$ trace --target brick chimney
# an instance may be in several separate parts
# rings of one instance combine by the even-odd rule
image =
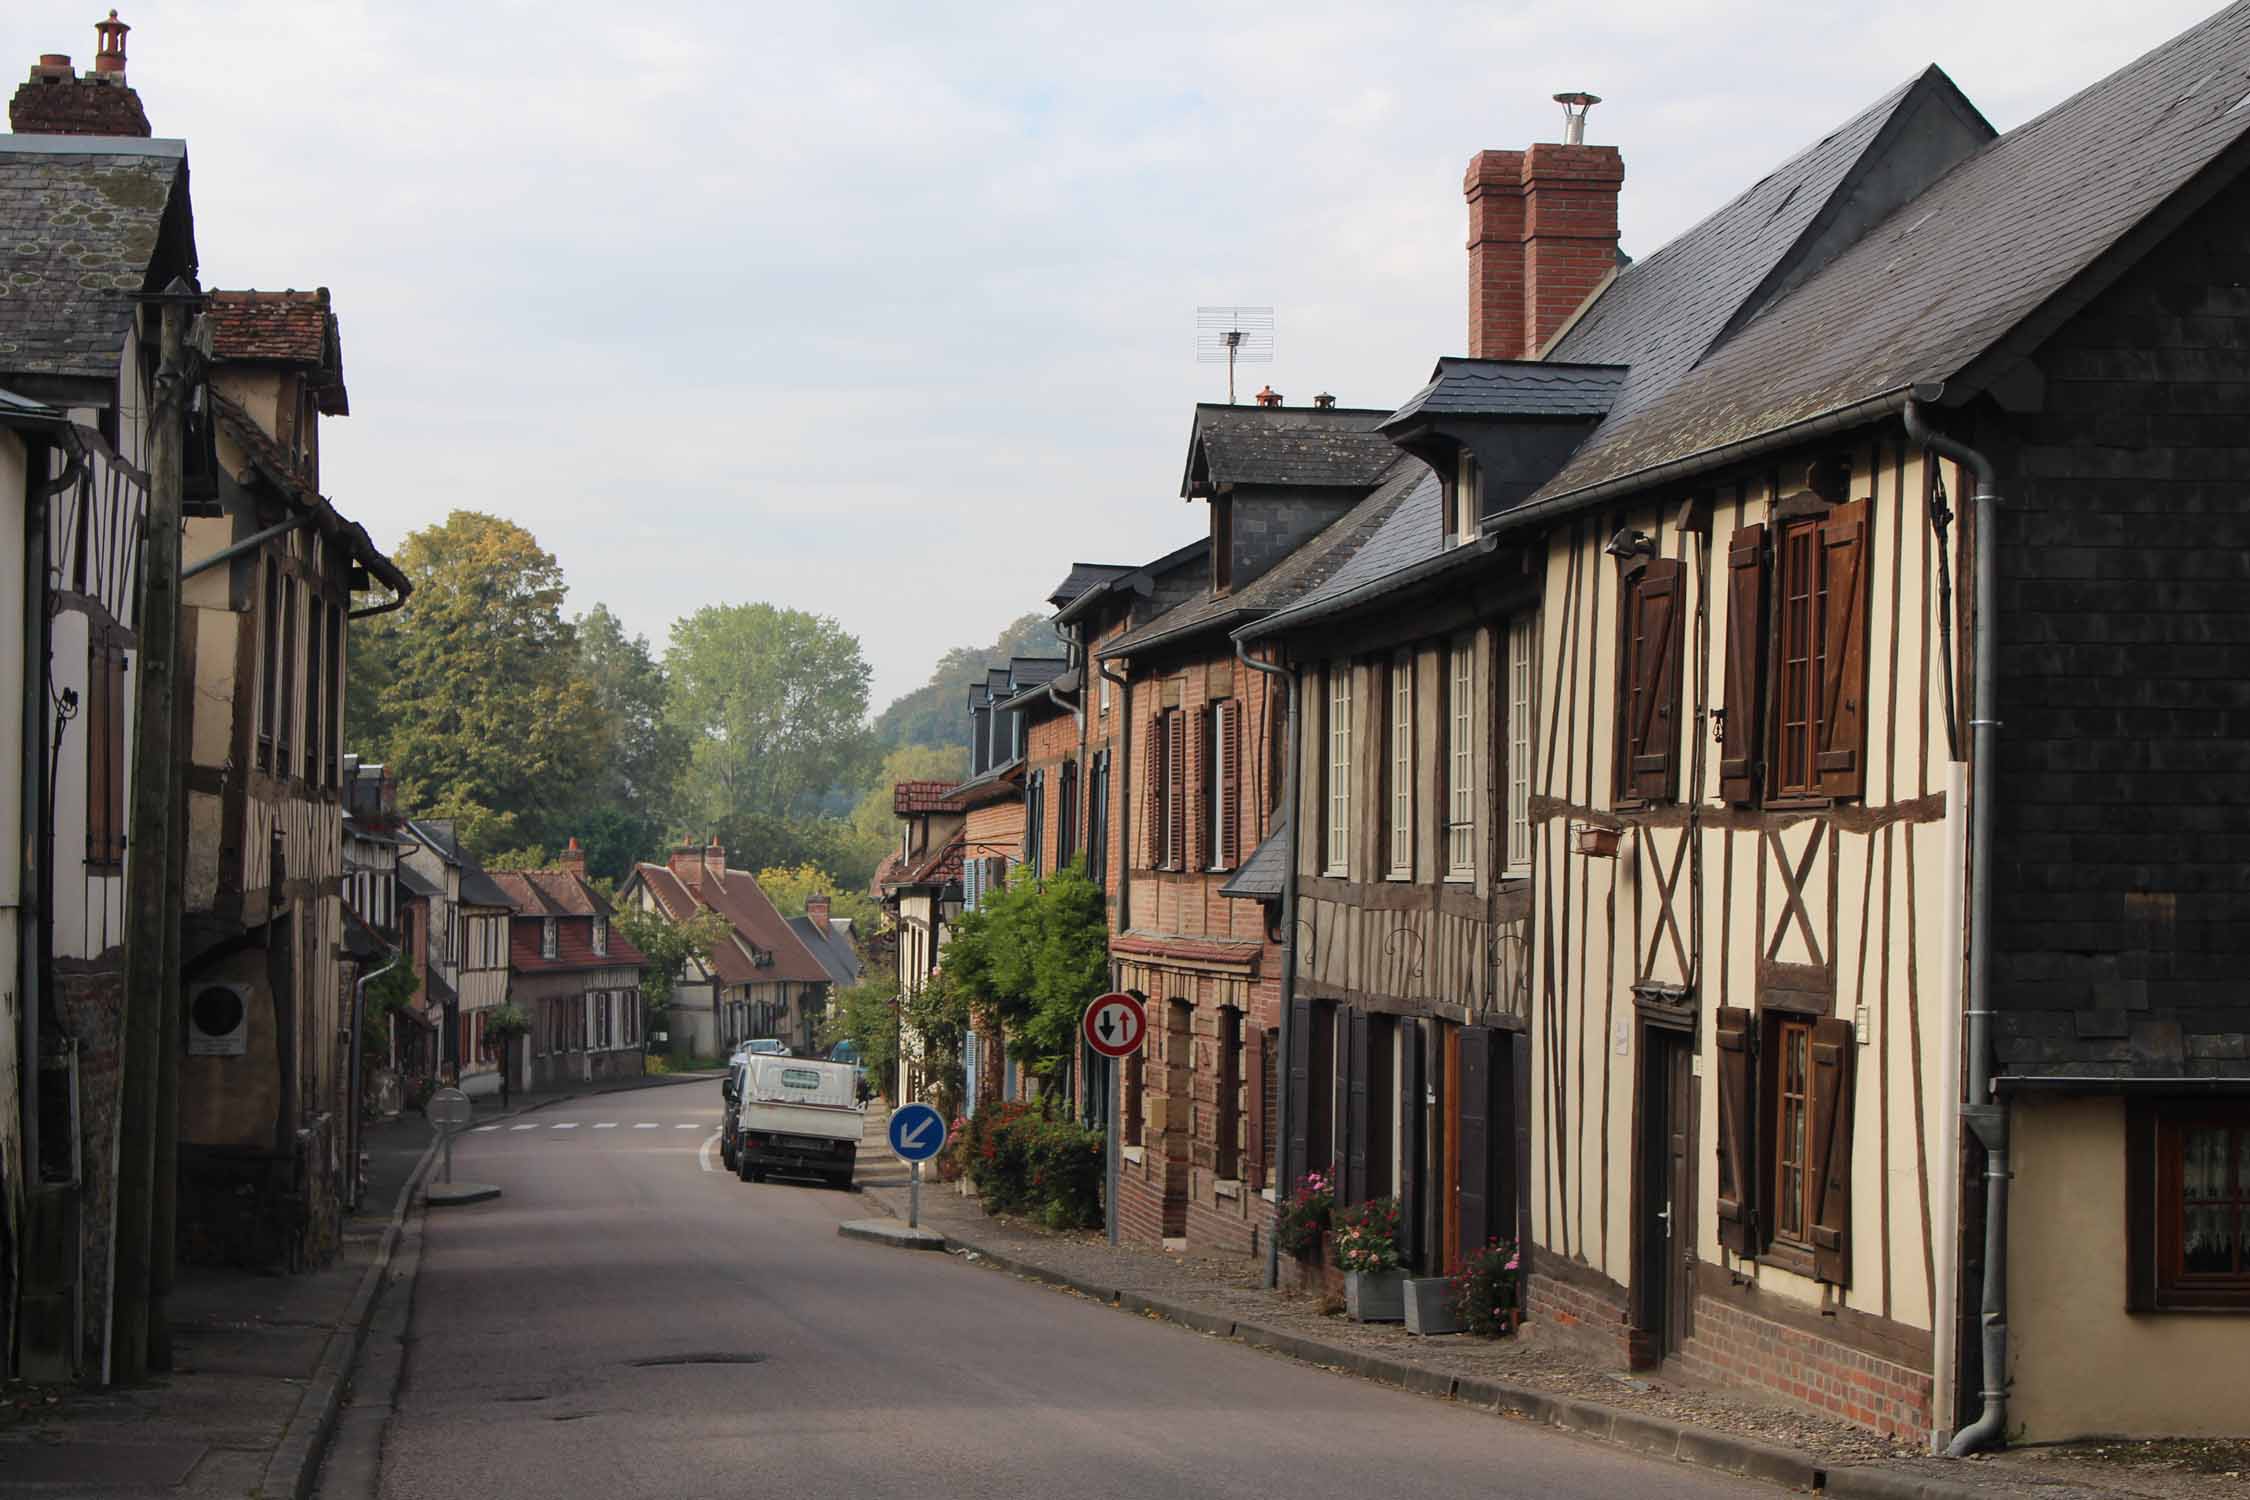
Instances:
[[[1469,354],[1475,358],[1533,359],[1614,269],[1618,234],[1617,204],[1624,168],[1616,147],[1581,145],[1585,110],[1593,95],[1558,95],[1567,110],[1567,144],[1537,143],[1525,151],[1484,151],[1472,158],[1463,183],[1469,211]]]
[[[715,885],[723,886],[726,870],[726,851],[714,832],[703,853],[706,872]]]
[[[808,895],[805,905],[805,916],[818,928],[825,929],[830,919],[830,896],[824,892],[817,892]]]
[[[574,836],[569,839],[567,847],[558,862],[558,868],[580,880],[584,881],[586,870],[585,856],[578,841]]]
[[[98,46],[95,69],[74,75],[68,54],[45,53],[10,101],[10,126],[15,133],[69,135],[151,137],[152,129],[136,92],[126,83],[126,35],[130,29],[112,9],[107,19],[97,23]]]
[[[704,855],[701,847],[691,842],[684,842],[669,851],[666,868],[691,891],[699,888],[702,880]]]

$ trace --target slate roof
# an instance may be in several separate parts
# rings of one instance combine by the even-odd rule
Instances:
[[[170,278],[167,263],[192,276],[194,256],[184,141],[45,135],[0,135],[0,372],[113,379],[134,316],[136,295],[158,291]],[[174,243],[164,245],[168,223]]]
[[[1443,488],[1436,474],[1423,465],[1411,486],[1383,517],[1378,528],[1316,588],[1286,606],[1246,625],[1235,632],[1248,640],[1268,636],[1334,613],[1395,586],[1402,574],[1417,567],[1480,555],[1481,548],[1449,546],[1443,522]]]
[[[781,981],[824,982],[831,976],[791,929],[749,872],[727,867],[717,880],[706,876],[690,888],[667,865],[642,863],[634,868],[671,920],[682,920],[699,908],[714,910],[731,925],[738,941],[716,945],[710,965],[725,986]],[[759,964],[744,944],[771,956],[771,963]]]
[[[1944,399],[1956,403],[2041,339],[2128,263],[2130,256],[2096,267],[2102,256],[2250,128],[2244,89],[2250,65],[2250,3],[2237,3],[1980,149],[1735,333],[1652,401],[1623,406],[1529,504],[1573,495],[1928,384],[1950,383]],[[1565,358],[1603,357],[1573,331],[1554,350]]]
[[[958,811],[960,807],[951,795],[953,783],[940,780],[914,780],[894,784],[894,813],[899,816]]]
[[[510,897],[474,859],[466,855],[453,832],[440,823],[409,819],[407,825],[411,836],[433,852],[444,862],[458,867],[462,872],[459,898],[462,904],[489,907],[508,907],[512,905]],[[443,889],[431,889],[424,894],[443,897]],[[401,875],[409,873],[402,867]]]
[[[1435,488],[1435,477],[1423,462],[1389,447],[1391,465],[1371,494],[1252,582],[1223,596],[1206,589],[1173,609],[1107,642],[1095,654],[1106,661],[1186,640],[1207,630],[1232,628],[1288,608],[1325,587],[1379,532],[1394,512],[1425,479]]]
[[[437,899],[443,896],[442,888],[401,861],[396,873],[397,880],[409,893],[428,899]]]
[[[1048,597],[1048,602],[1058,610],[1065,607],[1078,598],[1089,589],[1109,582],[1134,571],[1134,565],[1118,565],[1074,563],[1069,574]]]
[[[1092,586],[1058,611],[1053,621],[1059,626],[1087,615],[1102,599],[1135,592],[1137,586],[1146,584],[1151,590],[1156,579],[1170,574],[1208,555],[1209,539],[1207,534],[1146,564],[1128,571],[1111,580]]]
[[[1390,413],[1366,409],[1265,407],[1200,404],[1196,407],[1181,495],[1207,494],[1209,485],[1228,484],[1360,488],[1376,483],[1395,459],[1395,451],[1374,429]]]
[[[1428,385],[1380,425],[1386,433],[1411,425],[1414,420],[1445,416],[1602,417],[1613,408],[1629,372],[1625,365],[1441,357]]]
[[[364,527],[341,516],[329,501],[307,483],[290,456],[241,406],[214,390],[208,393],[220,427],[245,451],[252,469],[298,507],[316,512],[323,530],[344,539],[352,554],[394,592],[404,597],[412,594],[412,582],[378,549]]]
[[[1287,883],[1289,830],[1286,823],[1267,836],[1220,889],[1221,896],[1246,899],[1279,900]]]
[[[807,950],[822,965],[831,981],[839,987],[848,987],[859,982],[861,965],[848,937],[835,929],[845,924],[842,919],[831,918],[825,930],[807,916],[787,918],[788,926]]]
[[[321,412],[328,415],[348,415],[348,402],[342,375],[340,334],[327,287],[308,291],[211,290],[207,294],[205,316],[211,332],[213,361],[288,365],[329,372],[315,387]]]

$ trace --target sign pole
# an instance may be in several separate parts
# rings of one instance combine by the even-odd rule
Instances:
[[[447,1186],[452,1183],[452,1167],[453,1145],[455,1132],[448,1126],[445,1130],[444,1159],[444,1181]]]
[[[1120,1145],[1119,1116],[1118,1061],[1115,1057],[1105,1057],[1105,1103],[1106,1131],[1105,1154],[1105,1213],[1108,1243],[1114,1248],[1119,1242],[1118,1194]]]
[[[922,1178],[922,1163],[918,1160],[911,1164],[909,1229],[918,1228],[920,1190]]]

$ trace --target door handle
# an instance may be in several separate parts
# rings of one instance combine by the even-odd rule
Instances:
[[[1665,1208],[1655,1216],[1665,1223],[1665,1231],[1668,1239],[1672,1234],[1672,1212],[1671,1205],[1668,1200]]]

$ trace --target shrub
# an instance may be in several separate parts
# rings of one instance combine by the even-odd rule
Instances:
[[[1467,1331],[1486,1337],[1499,1337],[1513,1333],[1520,1306],[1521,1276],[1520,1257],[1514,1244],[1493,1240],[1483,1249],[1469,1256],[1451,1281],[1455,1311]]]
[[[1274,1234],[1280,1252],[1299,1258],[1311,1256],[1318,1250],[1322,1234],[1328,1230],[1334,1213],[1334,1194],[1330,1180],[1316,1171],[1303,1177],[1277,1213]]]
[[[987,1211],[1024,1213],[1055,1229],[1086,1228],[1100,1222],[1104,1136],[1049,1113],[1046,1104],[1010,1102],[980,1110],[968,1120],[961,1139],[961,1156],[968,1175]]]
[[[1347,1272],[1376,1273],[1396,1270],[1402,1262],[1398,1244],[1399,1208],[1395,1198],[1375,1198],[1336,1212],[1332,1263]]]

